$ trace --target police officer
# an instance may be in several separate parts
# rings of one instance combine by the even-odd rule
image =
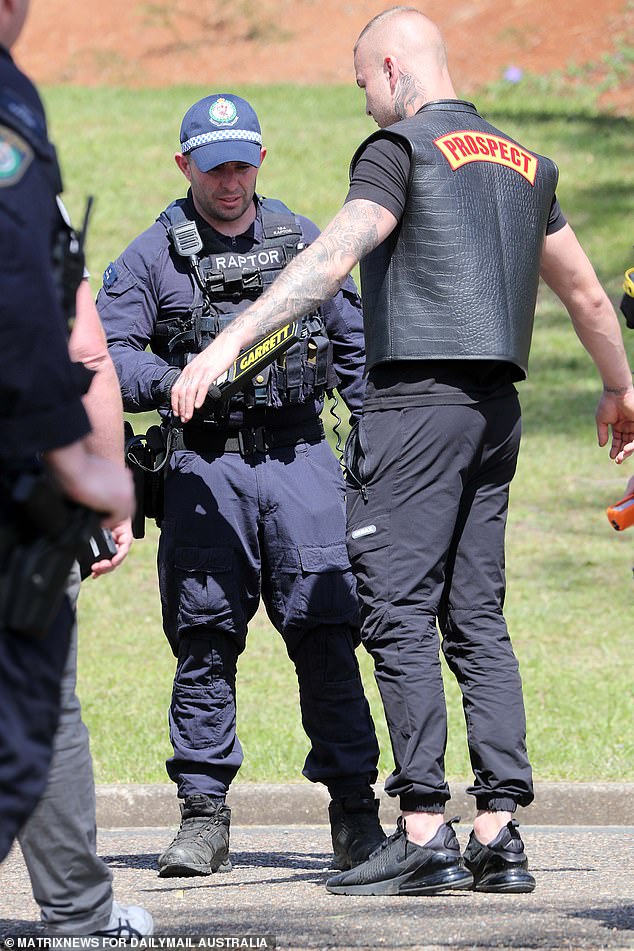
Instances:
[[[296,317],[321,299],[320,287],[330,293],[360,259],[369,377],[359,429],[349,445],[348,548],[360,591],[363,641],[373,656],[396,762],[385,789],[400,800],[399,828],[370,860],[327,881],[329,891],[347,894],[424,894],[458,887],[497,892],[530,892],[534,886],[513,812],[533,799],[520,677],[504,619],[504,537],[509,485],[514,473],[519,443],[520,415],[514,383],[525,376],[539,274],[559,296],[600,373],[604,389],[596,414],[599,445],[605,445],[612,430],[611,457],[620,462],[634,450],[634,389],[616,314],[555,199],[557,168],[484,121],[472,104],[457,99],[448,71],[444,44],[437,27],[414,8],[395,7],[370,20],[355,46],[356,80],[366,95],[366,109],[381,128],[354,155],[348,201],[319,238],[244,315],[185,368],[172,393],[173,410],[186,421],[205,398],[208,387],[252,339]],[[449,792],[444,773],[446,718],[435,623],[443,634],[443,653],[463,692],[477,812],[463,862],[456,835],[442,817]]]
[[[49,935],[86,935],[123,938],[140,937],[153,933],[153,921],[148,912],[139,906],[122,904],[113,898],[112,872],[96,851],[96,808],[93,770],[88,731],[82,720],[80,703],[76,693],[78,638],[76,609],[80,586],[80,573],[95,578],[112,571],[124,561],[133,540],[130,518],[110,531],[117,553],[111,554],[105,549],[95,558],[93,549],[86,545],[70,575],[66,593],[74,615],[70,646],[60,686],[60,712],[46,788],[35,810],[20,831],[18,839],[43,924]],[[95,373],[83,402],[93,429],[87,438],[90,451],[122,464],[124,455],[121,399],[117,376],[109,356],[105,337],[87,278],[77,292],[75,318],[68,345],[71,357]]]
[[[27,13],[29,0],[0,0],[0,450],[3,484],[0,496],[0,530],[9,526],[12,515],[10,493],[20,473],[42,464],[67,497],[108,515],[103,524],[113,526],[131,515],[132,485],[124,467],[93,455],[85,441],[90,428],[81,400],[92,374],[71,363],[68,350],[68,320],[79,281],[73,279],[69,232],[56,200],[62,185],[54,150],[48,139],[44,111],[35,87],[14,64],[9,50],[21,32]],[[0,626],[0,861],[5,857],[18,830],[34,808],[44,788],[58,716],[60,680],[67,655],[72,617],[69,602],[63,601],[56,617],[40,639],[17,634],[2,616]],[[0,571],[0,586],[7,581]]]
[[[303,725],[312,743],[303,775],[328,786],[332,799],[329,809],[336,863],[343,869],[364,859],[383,838],[371,784],[375,781],[378,746],[355,655],[358,638],[358,603],[345,545],[344,488],[339,467],[327,443],[319,416],[326,390],[336,385],[354,414],[361,407],[363,355],[361,311],[354,285],[348,280],[338,294],[304,321],[301,339],[229,400],[209,401],[177,435],[165,480],[158,563],[165,632],[177,660],[169,720],[173,755],[166,764],[170,778],[177,783],[182,815],[181,831],[159,858],[160,876],[201,875],[229,869],[229,811],[224,798],[243,758],[235,723],[235,667],[261,596],[272,623],[282,635],[297,672]],[[125,408],[130,412],[169,407],[171,388],[191,359],[241,312],[319,232],[310,221],[255,193],[257,173],[265,154],[257,114],[242,97],[218,93],[193,104],[182,121],[176,163],[191,186],[186,198],[177,200],[107,268],[97,302],[120,381]]]

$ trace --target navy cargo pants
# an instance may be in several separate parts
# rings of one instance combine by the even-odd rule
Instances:
[[[361,610],[363,643],[373,656],[376,679],[382,696],[396,765],[385,790],[400,798],[401,809],[441,812],[450,795],[444,772],[447,721],[439,654],[437,623],[441,631],[443,655],[461,687],[474,784],[468,791],[475,796],[479,808],[510,811],[533,800],[531,771],[525,744],[526,727],[519,670],[503,615],[505,588],[504,543],[509,487],[515,471],[520,437],[520,409],[516,394],[469,405],[441,405],[364,410],[356,438],[356,473],[364,487],[348,490],[348,549],[357,580]]]
[[[375,782],[377,776],[378,746],[354,651],[359,641],[356,589],[345,546],[344,486],[340,469],[325,440],[241,456],[238,452],[206,453],[179,450],[173,454],[165,484],[165,504],[158,558],[164,629],[177,661],[169,719],[173,755],[167,762],[168,775],[177,783],[180,799],[200,793],[223,798],[244,757],[236,734],[235,687],[237,657],[245,646],[247,628],[262,599],[271,622],[283,637],[298,678],[302,722],[311,744],[303,771],[308,780],[323,782],[336,797]]]

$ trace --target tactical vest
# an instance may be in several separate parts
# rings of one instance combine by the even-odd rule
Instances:
[[[246,254],[227,249],[219,242],[215,248],[205,232],[204,248],[188,199],[181,199],[171,204],[157,219],[165,226],[171,241],[171,253],[187,261],[193,288],[192,304],[182,317],[157,322],[152,348],[172,366],[184,367],[192,355],[199,353],[253,301],[269,287],[286,265],[305,246],[300,222],[282,202],[258,197],[264,239]],[[331,345],[321,316],[317,313],[303,317],[301,339],[244,386],[244,390],[231,398],[231,405],[279,407],[288,404],[305,402],[318,397],[337,383],[332,374]]]
[[[352,159],[351,174],[367,143],[384,134],[409,143],[411,166],[407,200],[401,222],[394,232],[361,262],[360,269],[368,369],[379,363],[396,360],[491,359],[514,362],[526,376],[538,285],[541,250],[558,175],[555,163],[524,148],[483,120],[470,103],[451,100],[428,103],[418,114],[368,138]]]

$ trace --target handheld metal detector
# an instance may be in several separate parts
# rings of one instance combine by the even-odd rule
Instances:
[[[242,351],[223,377],[219,378],[209,389],[209,396],[213,399],[226,399],[242,388],[246,382],[271,363],[301,338],[301,322],[294,321],[274,331],[262,339]]]

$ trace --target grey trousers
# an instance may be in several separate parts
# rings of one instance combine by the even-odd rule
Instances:
[[[88,731],[81,718],[81,708],[76,692],[77,654],[77,623],[75,615],[69,653],[61,684],[61,710],[46,789],[37,807],[21,831],[18,838],[31,881],[34,897],[40,908],[41,919],[51,934],[86,935],[104,927],[108,922],[112,905],[112,873],[96,853],[95,791]],[[72,607],[76,607],[80,584],[78,569],[74,569],[69,579],[68,592]]]

